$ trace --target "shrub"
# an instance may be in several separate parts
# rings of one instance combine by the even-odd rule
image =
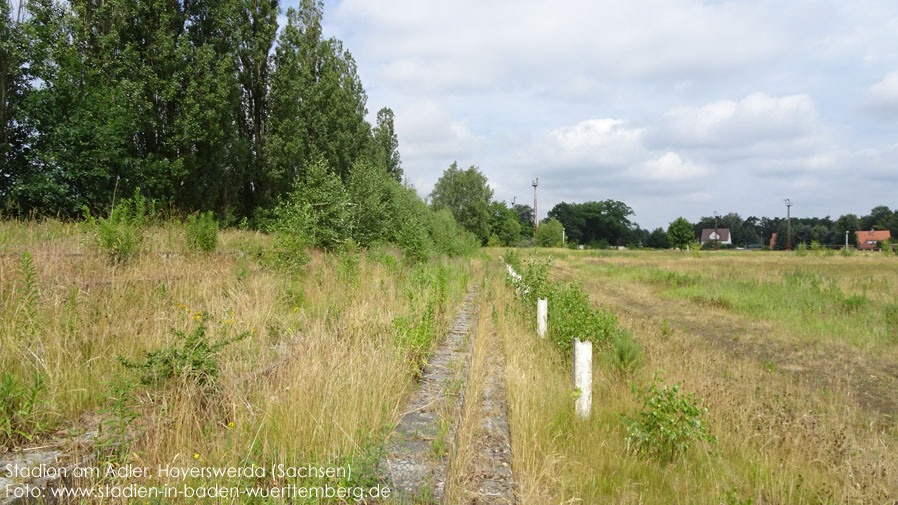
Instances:
[[[553,284],[548,280],[549,271],[552,261],[548,259],[541,261],[534,259],[523,265],[522,270],[517,272],[521,275],[521,296],[524,301],[534,307],[538,298],[549,298],[553,290]]]
[[[155,212],[155,202],[148,202],[140,193],[139,187],[133,198],[121,200],[112,210],[108,217],[95,220],[85,206],[84,213],[88,228],[93,237],[96,244],[109,258],[114,263],[126,263],[140,252],[144,239],[144,230],[147,218],[152,216]]]
[[[280,200],[274,210],[275,219],[269,223],[267,229],[274,237],[275,244],[273,262],[277,266],[287,268],[297,268],[307,263],[309,258],[305,251],[310,244],[309,235],[309,229],[311,225],[311,214],[310,207],[307,203],[294,199]]]
[[[217,247],[218,241],[218,233],[219,225],[211,211],[206,211],[198,216],[192,215],[188,216],[186,227],[186,237],[188,245],[190,248],[206,252],[214,251]]]
[[[509,265],[516,271],[521,270],[521,262],[520,257],[518,253],[515,249],[506,249],[506,250],[503,256],[504,261]]]
[[[140,380],[143,385],[156,385],[173,378],[182,377],[196,380],[199,385],[213,385],[218,375],[218,365],[217,356],[219,351],[226,346],[247,336],[246,332],[234,338],[222,340],[210,345],[206,332],[207,328],[204,324],[200,324],[194,331],[188,334],[174,329],[173,334],[181,344],[180,348],[173,346],[154,351],[148,352],[142,362],[132,362],[121,357],[117,358],[125,368],[138,371],[141,375]]]
[[[564,350],[571,350],[573,338],[578,338],[582,341],[591,341],[597,344],[606,344],[617,329],[617,319],[613,314],[603,309],[594,309],[587,295],[580,284],[572,283],[564,287],[553,290],[553,295],[549,302],[549,319],[548,323],[550,336],[557,346]]]
[[[799,256],[806,256],[808,252],[808,247],[804,242],[800,242],[796,249],[796,254]]]
[[[692,395],[680,394],[680,383],[671,387],[663,384],[659,389],[659,383],[664,383],[655,376],[651,385],[642,391],[635,390],[643,404],[643,409],[634,420],[624,415],[622,418],[627,427],[628,446],[637,453],[653,455],[665,461],[671,461],[690,448],[691,444],[701,441],[716,442],[715,438],[709,434],[703,417],[708,409],[700,407]]]

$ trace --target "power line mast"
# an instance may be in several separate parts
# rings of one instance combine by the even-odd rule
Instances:
[[[790,209],[792,205],[791,199],[786,198],[784,202],[787,208],[787,235],[786,250],[790,252],[792,248],[791,237],[791,228]]]
[[[715,247],[715,250],[719,250],[719,242],[720,238],[718,230],[718,215],[717,211],[714,211],[715,224],[714,229],[714,233],[715,239],[714,243]]]
[[[532,181],[532,185],[534,190],[534,194],[533,217],[533,222],[534,236],[538,227],[537,208],[537,189],[539,182],[539,177]]]

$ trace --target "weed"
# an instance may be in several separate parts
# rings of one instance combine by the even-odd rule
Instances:
[[[763,358],[762,363],[763,368],[769,372],[773,372],[775,364],[773,360],[764,359]]]
[[[656,268],[651,268],[646,271],[646,280],[653,283],[673,287],[693,286],[698,284],[701,279],[699,274],[682,273],[674,271]]]
[[[662,336],[667,337],[671,336],[673,332],[668,320],[665,318],[662,322],[660,330]]]
[[[867,303],[867,299],[865,295],[852,294],[844,297],[841,301],[841,307],[844,312],[852,313],[857,311],[863,307]]]
[[[139,371],[141,375],[141,383],[145,385],[155,385],[176,377],[184,377],[195,379],[199,385],[213,385],[218,376],[218,363],[217,359],[218,351],[230,344],[246,337],[246,333],[241,334],[234,338],[222,340],[214,344],[210,344],[206,335],[206,325],[201,323],[192,333],[187,334],[178,330],[173,330],[173,334],[182,343],[181,347],[169,347],[159,350],[148,352],[142,362],[132,362],[121,357],[117,358],[125,368]]]
[[[29,253],[25,252],[22,257],[19,272],[19,278],[16,284],[16,290],[18,305],[17,312],[21,311],[25,316],[33,330],[37,320],[37,308],[40,299],[39,288],[36,271],[31,257]]]
[[[188,216],[185,233],[188,246],[199,251],[208,252],[214,251],[217,247],[219,226],[212,211],[206,211],[198,216],[194,215]]]
[[[692,443],[700,441],[716,442],[715,438],[709,434],[703,417],[708,410],[699,406],[691,394],[680,394],[680,383],[673,386],[663,385],[659,388],[659,383],[663,384],[663,380],[655,376],[651,385],[643,390],[634,390],[643,404],[643,409],[635,420],[623,415],[623,420],[627,426],[628,446],[636,452],[656,456],[665,461],[672,461],[680,454],[688,450]]]
[[[621,329],[613,334],[611,345],[611,361],[615,370],[622,375],[629,375],[639,367],[643,360],[643,355],[642,348],[632,335],[630,331],[625,329]]]
[[[144,241],[146,219],[155,213],[155,203],[147,201],[140,193],[139,187],[133,198],[124,199],[114,206],[108,217],[95,220],[85,206],[84,211],[86,228],[93,237],[95,243],[109,258],[112,263],[118,264],[127,262],[139,253]]]
[[[130,448],[135,436],[132,426],[140,416],[135,409],[136,402],[133,396],[133,383],[121,378],[106,383],[109,390],[107,397],[111,405],[102,412],[111,416],[102,423],[96,447],[98,459],[102,462],[108,464],[121,464],[125,462],[130,452]]]
[[[441,457],[448,454],[449,444],[450,421],[445,417],[440,416],[437,421],[438,424],[436,433],[434,438],[430,444],[431,450],[436,457]]]
[[[40,397],[46,388],[44,377],[36,371],[32,376],[32,384],[22,384],[17,376],[10,372],[3,372],[0,376],[0,447],[19,441],[32,441],[34,436],[48,428],[44,415],[39,411]]]
[[[840,254],[844,257],[848,257],[853,255],[854,251],[854,249],[847,247],[845,247],[840,250]]]
[[[752,505],[753,501],[753,498],[748,498],[742,501],[739,496],[739,489],[735,487],[725,492],[724,497],[724,505]]]
[[[340,254],[339,270],[341,278],[345,282],[357,281],[360,267],[360,255],[352,249],[348,249]]]

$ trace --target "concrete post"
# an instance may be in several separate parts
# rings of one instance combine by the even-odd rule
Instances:
[[[592,343],[588,341],[582,343],[578,338],[574,338],[574,383],[575,391],[579,391],[575,404],[575,411],[578,417],[583,418],[588,418],[591,412],[592,358]]]
[[[544,338],[547,330],[547,299],[543,298],[539,298],[537,301],[537,333],[540,338]]]

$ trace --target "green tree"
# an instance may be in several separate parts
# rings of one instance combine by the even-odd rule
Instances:
[[[237,118],[240,135],[240,147],[243,152],[241,173],[237,176],[242,213],[248,215],[264,202],[265,194],[262,178],[265,162],[264,157],[268,115],[268,108],[271,66],[271,52],[277,33],[278,0],[237,0],[235,25],[237,76],[241,93],[241,112]]]
[[[445,208],[451,212],[457,223],[480,240],[481,244],[485,244],[490,232],[490,216],[489,207],[493,194],[492,190],[487,184],[487,179],[475,165],[466,170],[460,170],[454,161],[436,183],[431,194],[432,207],[436,210]]]
[[[625,245],[630,242],[633,235],[632,224],[629,217],[633,215],[633,210],[623,202],[612,200],[606,200],[601,202],[589,202],[578,204],[559,203],[549,211],[548,217],[559,220],[568,234],[569,240],[574,243],[587,244],[594,244],[604,241],[610,244]]]
[[[660,226],[650,233],[645,245],[648,247],[658,249],[668,249],[670,246],[670,240],[668,234]]]
[[[538,227],[535,234],[535,244],[541,247],[561,247],[563,239],[563,226],[557,219],[546,219]]]
[[[377,155],[381,165],[385,168],[386,172],[392,175],[397,181],[401,181],[403,174],[401,163],[400,155],[398,151],[398,138],[395,132],[394,123],[394,114],[392,109],[384,107],[378,111],[377,116],[376,125],[373,130],[373,136],[377,151]]]
[[[533,234],[533,222],[534,224],[533,209],[531,206],[523,204],[514,204],[513,207],[514,211],[518,214],[521,233],[521,238],[530,238]]]
[[[667,232],[671,245],[682,249],[695,240],[694,230],[692,224],[683,217],[679,217],[670,224]]]

